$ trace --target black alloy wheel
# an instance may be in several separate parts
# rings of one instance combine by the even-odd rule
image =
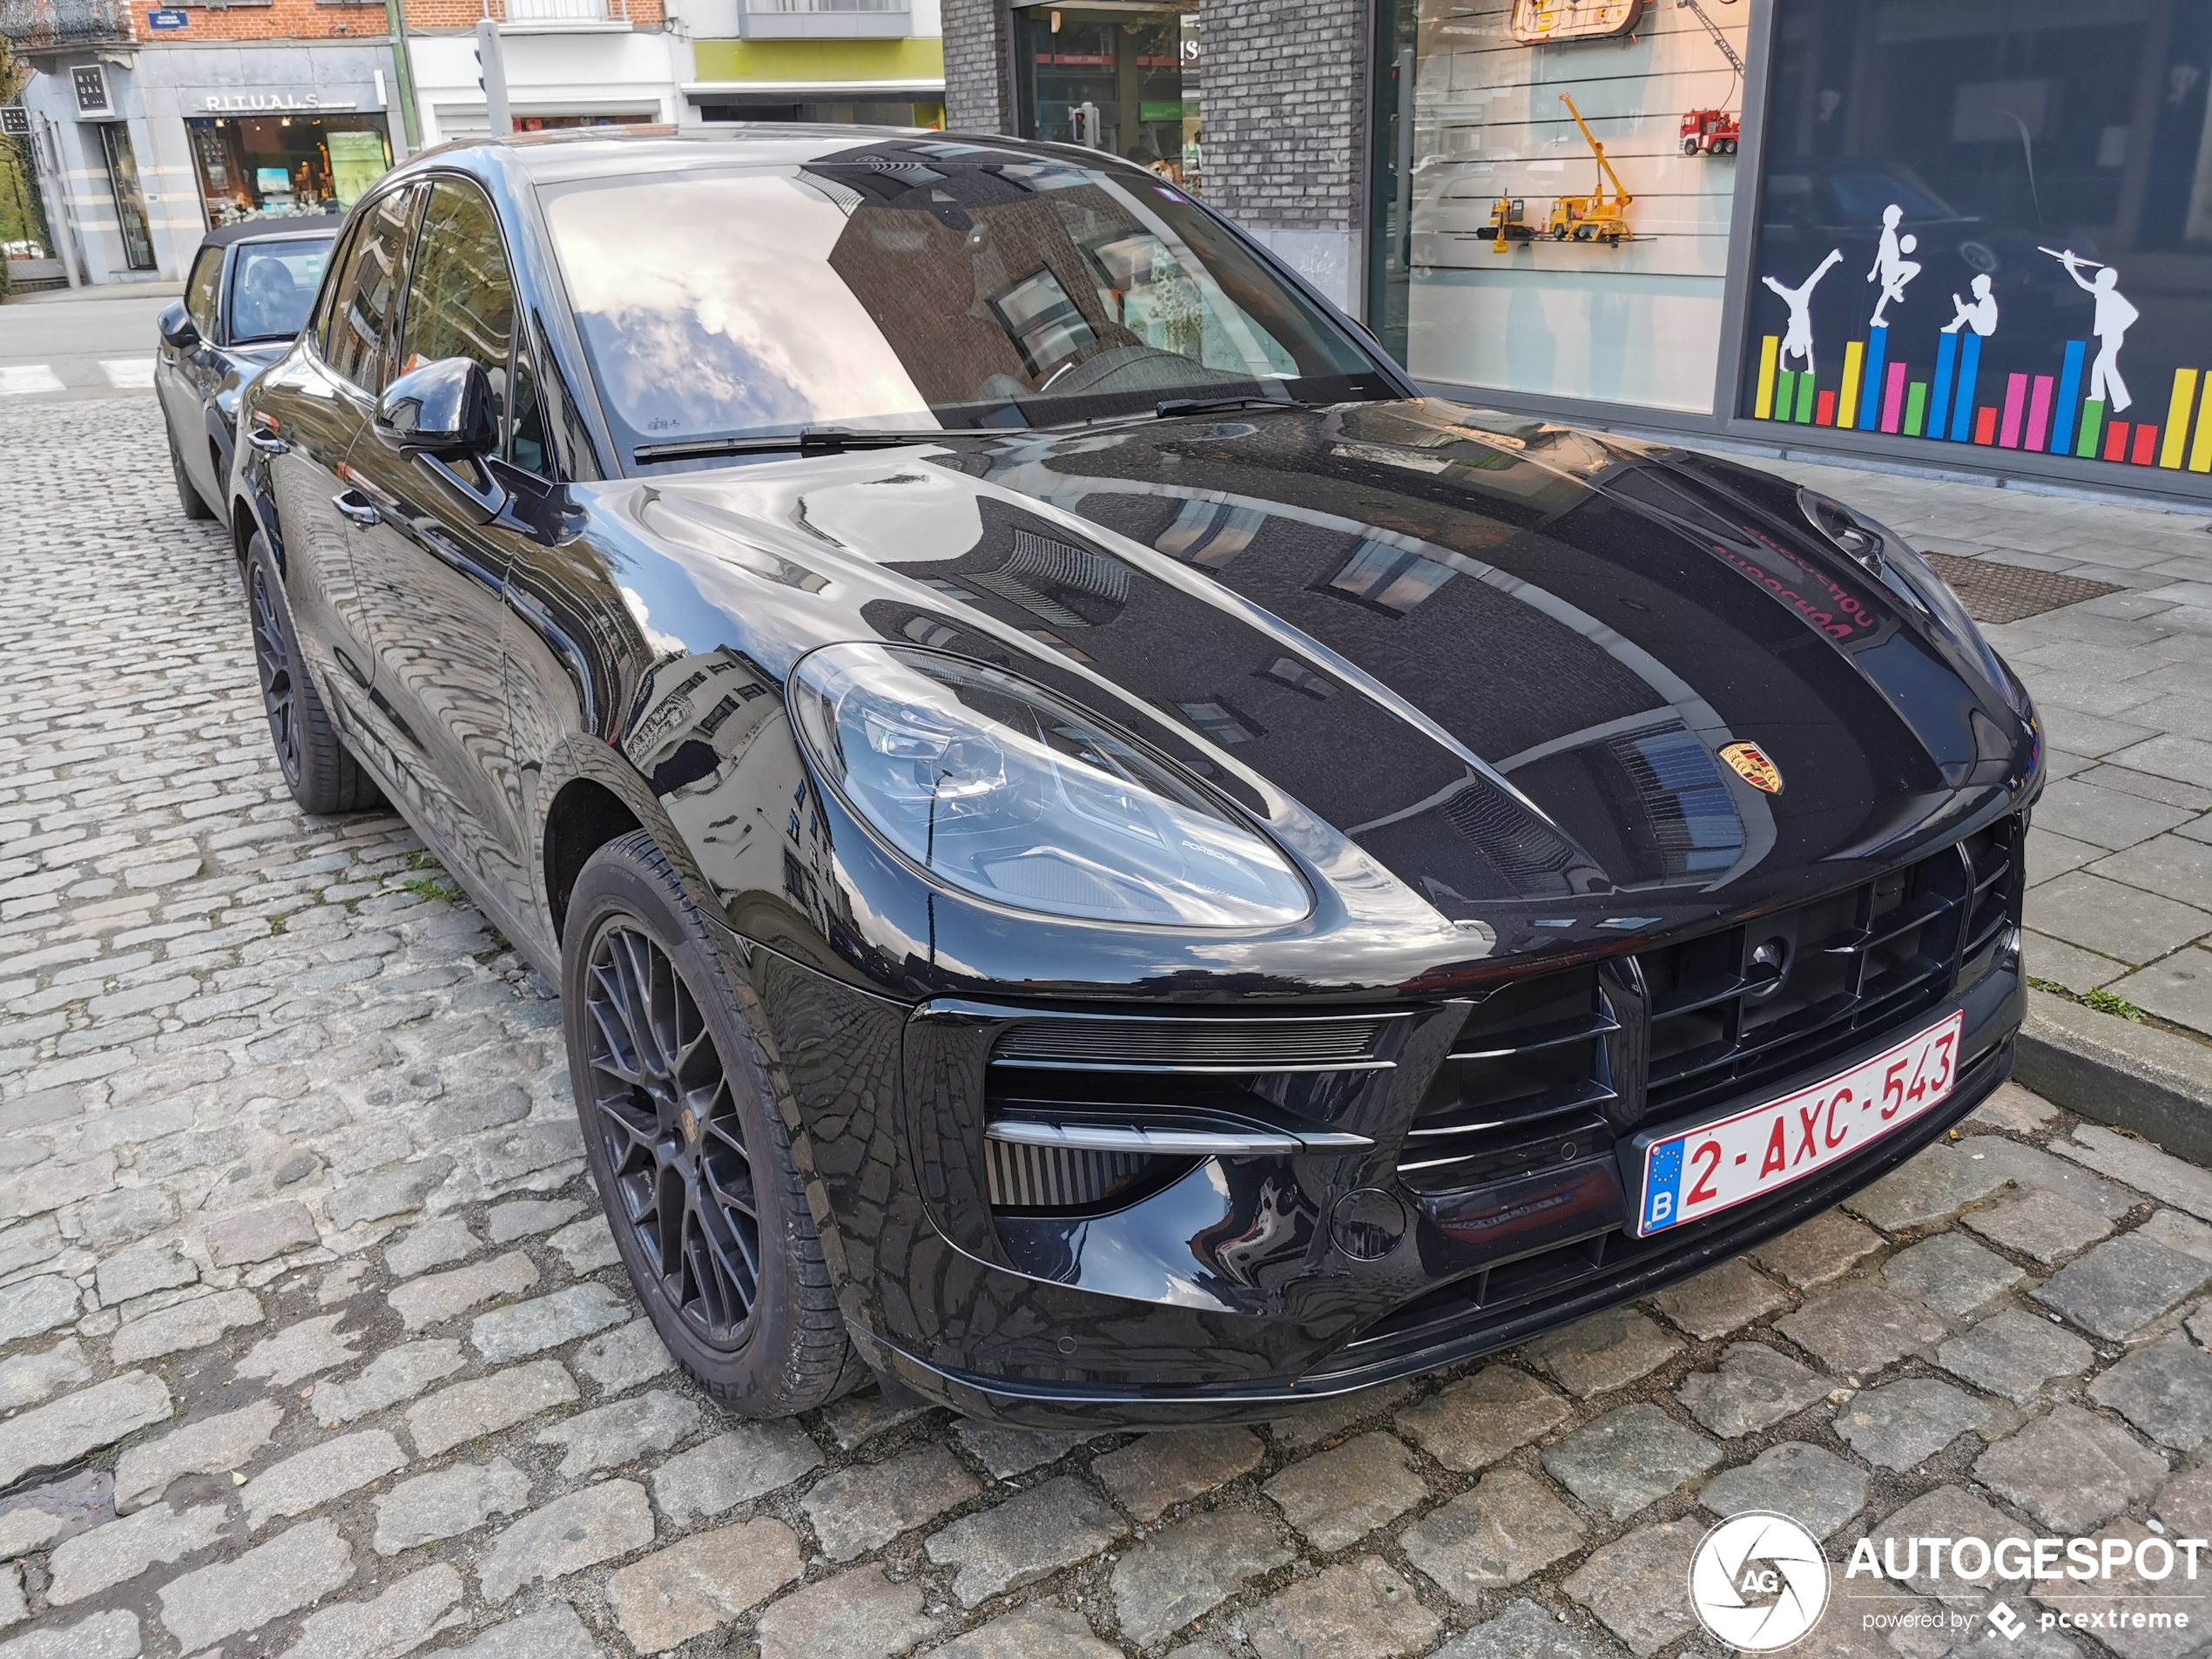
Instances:
[[[181,510],[187,519],[203,521],[212,520],[217,515],[192,482],[186,471],[173,432],[166,434],[175,482]]]
[[[341,740],[304,666],[282,580],[265,538],[257,532],[252,539],[242,569],[259,685],[279,766],[295,802],[307,813],[325,814],[365,810],[384,804],[381,792]]]
[[[684,1371],[726,1408],[748,1417],[780,1418],[816,1407],[861,1384],[869,1374],[853,1345],[792,1138],[798,1115],[779,1096],[756,1025],[757,1006],[739,1000],[737,973],[698,901],[651,833],[640,829],[599,846],[578,875],[562,921],[561,990],[570,1082],[589,1168],[622,1259],[658,1335]]]
[[[279,619],[278,602],[261,560],[251,562],[246,573],[251,625],[261,695],[276,756],[288,786],[297,793],[301,776],[302,762],[296,693],[286,633]]]
[[[645,934],[618,921],[602,930],[592,945],[586,1004],[594,1033],[590,1058],[597,1123],[615,1190],[608,1208],[628,1229],[670,1305],[706,1345],[725,1352],[743,1345],[759,1292],[760,1230],[751,1158],[727,1073],[703,1015],[666,954]]]

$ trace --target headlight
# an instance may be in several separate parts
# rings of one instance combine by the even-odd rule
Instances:
[[[1026,911],[1101,921],[1206,927],[1272,927],[1300,920],[1310,911],[1309,892],[1285,854],[1166,765],[1042,688],[985,665],[922,650],[855,644],[828,646],[807,655],[795,671],[790,696],[795,725],[826,778],[860,818],[909,860],[950,888]]]
[[[1981,669],[1990,685],[2024,722],[2033,718],[2033,706],[2024,689],[1987,643],[1955,594],[1922,556],[1905,538],[1869,516],[1810,489],[1799,489],[1799,502],[1808,520],[1832,543],[1880,580],[1893,593],[1927,616]]]

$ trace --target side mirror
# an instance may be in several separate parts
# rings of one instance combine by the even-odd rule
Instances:
[[[179,351],[188,349],[199,343],[202,336],[182,301],[173,302],[160,314],[158,321],[158,331],[165,342]]]
[[[497,448],[499,434],[493,393],[485,369],[472,359],[455,357],[433,361],[394,380],[380,398],[375,417],[377,425],[404,448],[438,456],[482,455]]]

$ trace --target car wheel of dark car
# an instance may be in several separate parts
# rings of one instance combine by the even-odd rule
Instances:
[[[172,470],[181,509],[187,519],[205,521],[212,519],[217,516],[190,480],[172,432],[167,435]]]
[[[801,1180],[754,1041],[701,919],[651,836],[639,831],[596,852],[578,879],[565,925],[562,994],[572,1083],[590,1164],[623,1259],[662,1339],[686,1372],[731,1410],[752,1417],[784,1417],[818,1406],[857,1385],[867,1374],[851,1346]]]
[[[304,811],[316,814],[360,811],[382,805],[382,794],[341,742],[300,659],[295,632],[280,579],[265,540],[257,533],[250,544],[245,575],[259,682],[278,760],[293,799]]]

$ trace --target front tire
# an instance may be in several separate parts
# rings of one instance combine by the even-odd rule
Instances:
[[[279,764],[294,800],[307,813],[327,814],[364,810],[382,805],[382,794],[339,738],[303,662],[281,579],[264,537],[258,532],[252,537],[243,573],[261,697]]]
[[[212,520],[217,516],[189,478],[173,432],[167,432],[167,439],[173,475],[181,509],[187,519],[200,521]]]
[[[638,831],[601,847],[586,864],[571,894],[563,930],[563,1008],[572,1084],[590,1170],[625,1266],[660,1338],[685,1372],[732,1413],[753,1418],[785,1417],[815,1407],[858,1385],[867,1374],[851,1345],[783,1120],[776,1109],[759,1049],[702,917],[651,836]]]

